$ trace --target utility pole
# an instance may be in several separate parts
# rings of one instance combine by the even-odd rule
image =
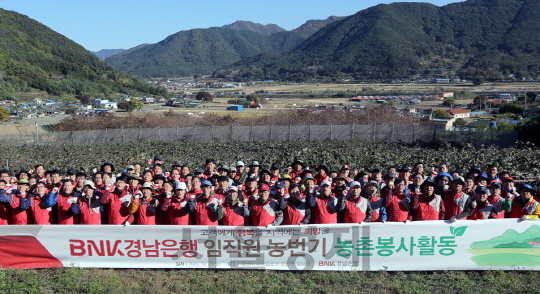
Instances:
[[[38,134],[38,118],[37,105],[36,107],[36,118],[35,122],[36,132],[36,143],[40,142],[39,141]]]

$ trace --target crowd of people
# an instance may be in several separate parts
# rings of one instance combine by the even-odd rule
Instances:
[[[295,160],[290,167],[282,168],[279,163],[274,163],[268,168],[253,160],[248,166],[239,160],[234,166],[220,165],[213,159],[206,159],[205,168],[192,169],[178,161],[167,167],[159,155],[145,165],[135,164],[118,171],[112,162],[106,162],[90,174],[72,169],[64,172],[57,170],[46,170],[42,164],[35,165],[34,170],[23,170],[13,175],[9,170],[0,170],[0,225],[51,224],[72,225],[76,224],[99,225],[188,225],[265,226],[348,223],[389,222],[403,222],[433,220],[473,220],[507,218],[536,219],[540,218],[540,179],[516,188],[514,180],[509,172],[499,171],[496,165],[489,165],[485,173],[475,166],[465,173],[449,171],[445,163],[428,171],[423,163],[417,163],[412,167],[390,167],[386,170],[371,168],[359,171],[346,164],[337,172],[322,162],[314,171],[300,159]]]

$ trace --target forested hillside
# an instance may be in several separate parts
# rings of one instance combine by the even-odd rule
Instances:
[[[241,61],[215,73],[216,77],[229,76],[239,81],[244,80],[272,79],[302,81],[314,78],[339,78],[348,76],[363,80],[388,80],[423,75],[441,77],[450,77],[457,75],[467,79],[478,75],[490,79],[499,79],[504,76],[519,78],[540,75],[540,0],[470,0],[440,7],[425,3],[405,3],[381,4],[359,12],[354,15],[327,25],[294,49],[284,53],[264,53]]]
[[[14,99],[17,91],[28,91],[33,88],[45,91],[52,95],[77,94],[95,94],[99,93],[108,94],[112,92],[132,93],[165,94],[165,90],[148,86],[141,80],[113,68],[76,43],[36,21],[18,13],[0,9],[0,99]]]
[[[265,26],[251,22],[239,21],[223,27],[214,27],[206,29],[196,29],[181,31],[168,37],[159,43],[148,45],[129,52],[125,52],[109,57],[106,62],[120,70],[145,77],[173,77],[197,74],[209,74],[221,67],[264,52],[284,52],[294,48],[303,42],[308,37],[325,25],[341,18],[332,16],[325,20],[310,20],[295,30],[285,31],[275,25],[269,25]]]

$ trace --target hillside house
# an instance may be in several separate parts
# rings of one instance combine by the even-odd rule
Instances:
[[[451,109],[447,110],[447,114],[448,113],[450,117],[455,118],[469,118],[471,114],[470,110],[466,110],[461,108],[456,108],[458,109]]]

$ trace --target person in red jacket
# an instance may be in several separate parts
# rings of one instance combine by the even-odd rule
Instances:
[[[260,191],[259,198],[248,205],[244,205],[244,215],[247,217],[251,216],[252,221],[254,226],[258,226],[269,227],[278,226],[282,223],[283,219],[283,214],[279,207],[277,202],[270,198],[270,187],[266,184],[261,184],[259,190]]]
[[[29,216],[30,211],[24,211],[20,209],[21,198],[29,197],[29,182],[26,178],[18,181],[18,190],[14,190],[8,191],[4,189],[0,190],[0,201],[9,205],[11,210],[11,219],[10,224],[17,225],[24,225],[32,223],[32,219],[30,215]]]
[[[462,177],[456,178],[458,179],[453,179],[450,183],[449,188],[446,192],[444,197],[445,215],[445,220],[450,220],[454,216],[462,213],[466,210],[470,215],[470,197],[462,191],[465,185],[465,181]]]
[[[134,222],[134,215],[136,215],[138,225],[156,225],[156,221],[157,209],[159,204],[157,199],[153,198],[154,192],[155,191],[153,185],[150,183],[145,183],[140,188],[142,195],[137,194],[134,196],[134,200],[129,207],[129,211],[130,215],[124,224],[127,226]]]
[[[168,219],[171,225],[190,225],[190,214],[195,211],[195,202],[191,198],[187,197],[186,184],[183,182],[177,182],[175,192],[174,198],[169,192],[160,204],[159,208],[168,214]]]
[[[314,177],[315,183],[316,184],[320,185],[322,182],[327,180],[330,178],[328,177],[329,169],[328,167],[324,162],[317,167],[317,175]]]
[[[79,224],[78,216],[74,216],[72,209],[72,204],[77,202],[78,198],[80,197],[80,193],[74,191],[74,182],[70,179],[66,179],[62,181],[63,190],[55,192],[57,190],[53,189],[49,194],[52,202],[57,205],[58,220],[58,224],[64,225],[68,225]]]
[[[340,195],[339,199],[337,203],[337,209],[344,212],[344,223],[352,223],[361,224],[365,222],[371,222],[373,215],[373,211],[370,200],[366,198],[361,196],[362,188],[360,182],[355,181],[350,184],[350,194],[348,198],[344,195]],[[373,185],[377,186],[377,182],[371,181],[367,183],[366,182],[365,186],[369,186]]]
[[[50,199],[46,193],[46,184],[43,182],[38,182],[36,185],[36,194],[31,194],[25,198],[20,198],[20,209],[24,211],[30,209],[34,219],[35,223],[39,225],[49,225],[53,223],[53,216],[52,207],[55,203],[47,203],[47,200]]]
[[[412,215],[410,215],[410,211],[412,202],[412,198],[410,194],[406,192],[406,180],[399,178],[393,181],[395,189],[393,192],[391,188],[384,187],[383,191],[386,190],[385,197],[385,203],[387,210],[388,221],[393,222],[408,222],[412,220]],[[381,195],[383,194],[381,190]]]
[[[494,206],[489,202],[488,198],[489,192],[486,187],[480,187],[476,193],[475,200],[471,201],[470,204],[471,209],[465,211],[450,218],[451,222],[456,222],[457,220],[464,219],[468,217],[469,220],[475,220],[492,219],[497,218],[497,212]]]
[[[239,193],[243,200],[247,199],[250,204],[251,204],[251,202],[259,198],[259,191],[257,188],[257,177],[255,176],[251,176],[247,178],[244,190],[240,190]]]
[[[94,183],[90,180],[86,180],[83,184],[82,192],[78,200],[75,198],[73,203],[71,205],[71,209],[74,215],[78,216],[80,220],[80,224],[87,225],[101,225],[104,211],[102,205],[99,201],[99,195],[100,193]]]
[[[220,201],[214,194],[212,190],[212,183],[207,180],[202,180],[202,193],[196,200],[195,217],[197,225],[216,226],[218,225],[218,221],[223,218],[223,212]]]
[[[227,192],[227,196],[223,205],[223,225],[228,226],[243,226],[245,221],[244,216],[244,205],[248,205],[247,204],[247,198],[244,204],[244,200],[239,198],[238,194],[238,190],[236,186],[231,186]]]
[[[332,193],[331,187],[332,183],[329,181],[322,181],[320,188],[320,192],[315,190],[310,186],[306,187],[307,194],[306,199],[307,202],[311,208],[312,217],[314,217],[314,224],[333,224],[337,223],[337,207],[338,199]]]
[[[284,197],[278,197],[278,203],[284,215],[283,225],[305,225],[309,224],[311,216],[309,205],[303,197],[299,187],[295,184],[292,184],[289,188],[289,196],[286,200]],[[276,187],[281,186],[282,182],[277,182]]]
[[[501,196],[503,204],[502,204],[505,217],[506,218],[510,218],[511,216],[511,206],[514,199],[519,197],[519,194],[515,188],[515,186],[514,179],[511,177],[507,177],[502,179],[502,183]]]
[[[200,177],[196,177],[195,175],[192,180],[192,189],[187,193],[187,197],[193,200],[194,199],[203,193],[201,186],[202,181]]]
[[[120,225],[124,224],[127,219],[129,215],[129,207],[133,199],[133,195],[128,192],[127,187],[127,179],[124,175],[116,179],[116,188],[111,192],[109,187],[103,191],[102,195],[99,199],[99,202],[107,206],[109,224],[114,225]]]
[[[538,219],[540,215],[540,206],[538,202],[533,197],[536,191],[530,185],[526,184],[519,188],[520,196],[515,198],[512,203],[511,214],[511,218],[520,218],[523,220],[534,219]]]
[[[505,214],[503,210],[503,199],[501,196],[501,187],[499,183],[492,183],[489,189],[489,193],[487,201],[493,206],[493,209],[495,213],[495,217],[493,218],[501,219],[499,218],[504,218]]]
[[[365,184],[364,183],[363,189],[362,196],[369,199],[373,214],[370,222],[386,222],[387,220],[386,208],[384,204],[384,199],[379,197],[377,194],[379,183],[377,180],[372,180]]]
[[[178,183],[167,181],[163,184],[161,193],[157,194],[155,191],[154,194],[155,196],[158,201],[159,205],[157,212],[156,220],[156,224],[159,225],[167,225],[171,224],[171,222],[169,218],[169,214],[166,209],[165,211],[159,208],[164,202],[167,197],[171,198],[177,184]],[[184,195],[185,196],[187,190],[185,188]]]
[[[437,184],[430,179],[427,179],[421,186],[422,194],[418,195],[416,194],[412,196],[413,198],[412,210],[415,210],[416,220],[420,221],[433,220],[444,220],[445,212],[445,207],[441,196],[434,194],[436,188],[438,187]]]

